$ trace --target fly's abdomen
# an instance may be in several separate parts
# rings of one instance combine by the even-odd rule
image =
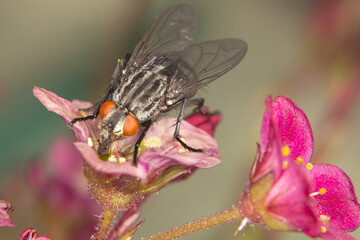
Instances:
[[[155,117],[159,114],[160,110],[160,106],[163,104],[163,100],[167,89],[167,76],[148,70],[142,69],[132,74],[134,75],[129,76],[128,81],[124,81],[124,83],[119,90],[114,93],[114,99],[122,106],[126,108],[141,122],[151,119]]]

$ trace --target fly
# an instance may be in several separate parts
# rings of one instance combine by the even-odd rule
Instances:
[[[200,98],[192,98],[197,91],[235,67],[243,58],[247,51],[247,44],[241,39],[226,39],[204,42],[197,44],[191,44],[196,30],[197,19],[195,9],[190,4],[178,4],[167,9],[155,19],[135,47],[133,53],[126,58],[118,61],[109,86],[102,99],[91,108],[95,111],[91,115],[74,119],[69,123],[72,127],[76,122],[95,118],[100,115],[101,137],[99,143],[98,152],[100,156],[109,154],[111,144],[118,139],[135,134],[139,127],[143,130],[134,147],[133,160],[133,165],[137,165],[137,156],[139,147],[147,131],[153,122],[163,114],[175,108],[181,108],[175,126],[174,137],[186,150],[199,152],[203,150],[193,148],[185,143],[179,136],[179,131],[185,108],[189,105],[195,105],[200,109],[203,104],[204,100]]]

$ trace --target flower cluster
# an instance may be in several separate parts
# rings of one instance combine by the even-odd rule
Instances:
[[[311,128],[308,119],[301,109],[296,106],[291,100],[283,97],[278,97],[272,101],[270,96],[266,101],[267,107],[264,116],[261,131],[261,140],[249,178],[248,186],[239,203],[247,221],[264,224],[271,229],[286,231],[301,231],[312,237],[320,237],[324,239],[354,239],[345,233],[357,229],[360,224],[360,207],[351,181],[341,169],[329,164],[310,164],[314,142]]]

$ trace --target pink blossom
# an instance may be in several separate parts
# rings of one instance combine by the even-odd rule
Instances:
[[[36,229],[32,228],[27,228],[27,229],[23,231],[19,239],[20,240],[49,240],[51,239],[43,236],[39,237],[38,238],[38,233]]]
[[[204,108],[202,113],[195,113],[187,117],[186,120],[189,123],[203,130],[212,136],[214,135],[214,132],[216,127],[219,123],[221,120],[221,115],[217,113],[209,113],[209,110],[206,108]]]
[[[217,143],[213,138],[202,130],[184,122],[182,124],[180,136],[187,140],[187,144],[195,148],[200,148],[205,151],[200,153],[190,152],[182,152],[176,141],[172,141],[172,128],[170,128],[174,123],[175,119],[163,119],[152,125],[147,134],[144,141],[148,140],[153,137],[158,137],[154,141],[161,140],[160,146],[151,145],[144,154],[139,154],[138,167],[133,167],[129,161],[122,164],[101,160],[94,148],[87,145],[90,137],[95,144],[99,136],[98,119],[82,122],[77,122],[72,129],[78,141],[75,145],[89,164],[94,169],[105,174],[120,176],[124,174],[145,179],[149,173],[153,171],[160,162],[163,165],[174,165],[178,164],[203,168],[207,168],[212,167],[220,163],[220,158],[217,149]],[[75,101],[72,103],[60,97],[53,93],[38,87],[34,87],[34,94],[49,110],[58,114],[68,123],[74,118],[79,117],[79,108],[85,108],[92,105],[87,102]],[[125,148],[132,146],[139,136],[140,132],[119,142],[116,147]],[[219,121],[215,120],[215,125]],[[157,159],[152,158],[157,157]]]
[[[246,216],[252,223],[263,223],[271,229],[287,231],[301,231],[312,237],[320,237],[324,239],[353,239],[344,232],[355,230],[360,224],[360,209],[351,181],[342,170],[332,165],[320,164],[312,165],[310,162],[313,150],[313,137],[311,128],[306,116],[291,100],[280,96],[273,100],[269,96],[266,101],[267,105],[261,129],[261,140],[249,179],[249,185],[241,200],[241,205]]]
[[[72,143],[72,139],[64,138],[59,138],[51,144],[46,155],[44,156],[44,160],[40,160],[32,162],[27,169],[28,182],[31,188],[38,200],[44,202],[43,207],[57,219],[60,221],[65,217],[69,223],[76,225],[76,229],[71,228],[67,225],[52,226],[46,225],[49,229],[59,228],[67,239],[87,239],[90,237],[97,220],[96,216],[102,211],[94,200],[90,198],[90,194],[87,188],[87,179],[82,175],[83,168],[82,159],[80,154]]]
[[[8,214],[8,212],[9,212],[13,211],[13,207],[8,202],[1,200],[0,201],[0,227],[11,227],[15,226],[14,222],[13,222]]]
[[[151,125],[140,147],[137,167],[132,165],[133,147],[142,131],[140,130],[132,136],[115,141],[111,148],[111,153],[107,159],[100,159],[97,150],[100,132],[98,119],[77,122],[72,129],[77,140],[74,144],[86,162],[85,172],[90,182],[90,189],[96,199],[101,202],[101,199],[106,198],[107,203],[102,203],[109,207],[113,202],[108,196],[121,192],[126,192],[126,196],[117,196],[125,200],[119,209],[124,210],[144,198],[149,192],[158,190],[173,180],[182,179],[198,168],[212,168],[221,162],[217,146],[217,141],[208,133],[213,134],[214,129],[220,120],[220,115],[203,115],[195,114],[189,119],[190,123],[182,121],[180,132],[180,136],[189,146],[204,150],[200,152],[190,152],[182,147],[173,137],[175,119],[169,118],[161,119]],[[48,110],[58,114],[68,123],[74,118],[86,115],[81,109],[90,107],[92,103],[75,100],[70,102],[42,88],[34,87],[33,93],[44,105]],[[110,183],[86,170],[87,166],[108,178],[118,179]],[[113,185],[107,189],[115,192],[104,193],[98,189],[109,184]],[[140,188],[135,191],[134,184]],[[130,177],[133,184],[128,184]],[[141,186],[146,186],[146,192]],[[140,184],[134,182],[141,180]],[[141,190],[141,194],[136,192]],[[130,192],[131,197],[127,196]],[[99,182],[103,181],[101,186]]]
[[[344,239],[346,238],[352,239],[347,235],[342,232],[348,232],[356,230],[360,224],[360,207],[350,178],[339,168],[333,165],[327,164],[314,164],[309,172],[312,180],[311,189],[312,194],[311,203],[315,214],[320,221],[323,228],[327,232],[323,234],[325,239]]]

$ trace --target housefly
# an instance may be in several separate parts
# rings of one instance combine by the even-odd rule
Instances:
[[[186,150],[198,152],[203,151],[187,145],[179,136],[180,127],[185,107],[191,105],[197,105],[199,110],[203,103],[203,99],[193,97],[197,91],[233,68],[241,61],[247,51],[247,44],[241,39],[226,39],[204,42],[197,44],[191,44],[196,28],[197,19],[195,10],[190,4],[178,4],[167,9],[155,19],[135,47],[132,54],[126,58],[118,61],[109,86],[102,99],[92,107],[93,114],[83,117],[74,119],[70,122],[71,126],[78,121],[93,119],[100,115],[100,126],[101,130],[98,151],[100,156],[109,154],[110,148],[113,142],[126,136],[134,135],[140,127],[143,130],[134,147],[133,160],[133,166],[137,164],[138,149],[147,131],[153,122],[161,115],[175,108],[181,109],[175,125],[174,137]]]

